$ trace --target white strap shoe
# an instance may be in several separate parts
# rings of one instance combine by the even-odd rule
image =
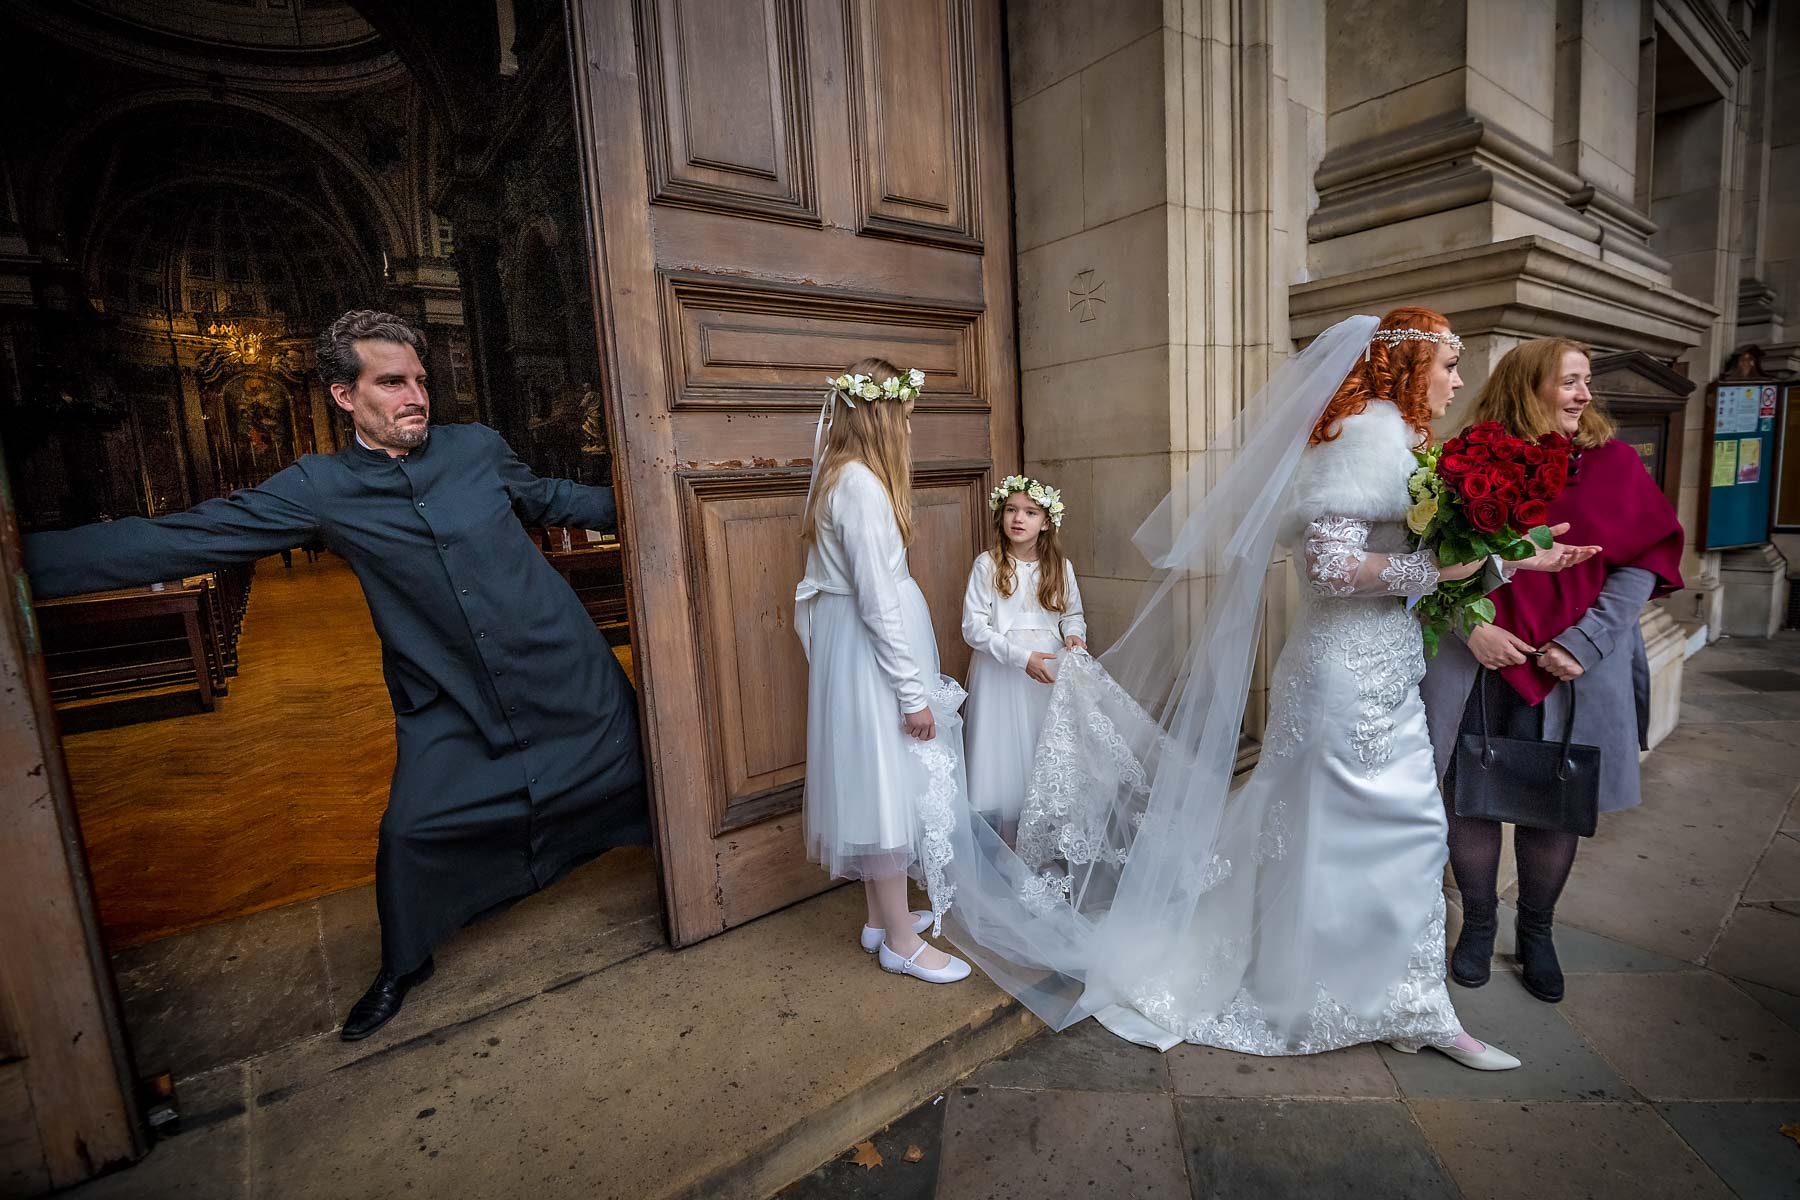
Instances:
[[[1521,1060],[1493,1045],[1483,1042],[1481,1051],[1469,1051],[1454,1044],[1446,1045],[1433,1045],[1429,1047],[1449,1057],[1460,1064],[1471,1069],[1485,1071],[1503,1071],[1521,1067]],[[1388,1042],[1391,1048],[1406,1054],[1416,1054],[1418,1049]]]
[[[863,951],[873,954],[878,951],[885,937],[885,929],[868,925],[864,925],[861,930],[860,944]],[[918,910],[911,913],[913,934],[920,934],[932,924],[933,914],[929,911]]]
[[[967,962],[954,956],[948,956],[948,962],[941,968],[933,969],[922,966],[916,961],[930,943],[923,942],[910,956],[903,957],[888,947],[884,939],[879,948],[879,963],[884,970],[898,974],[909,975],[929,983],[944,984],[956,982],[967,978],[971,972],[971,967]]]

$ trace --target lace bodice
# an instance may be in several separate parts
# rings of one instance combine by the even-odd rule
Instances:
[[[1393,712],[1424,677],[1425,663],[1419,626],[1401,598],[1431,593],[1437,587],[1438,571],[1430,552],[1407,552],[1408,534],[1403,524],[1326,515],[1307,525],[1296,559],[1304,581],[1302,606],[1275,670],[1267,745],[1270,753],[1286,757],[1308,742],[1331,754],[1345,751],[1368,775],[1378,773],[1392,757]]]

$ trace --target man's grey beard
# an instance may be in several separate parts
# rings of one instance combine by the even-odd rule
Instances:
[[[416,431],[403,428],[396,422],[390,422],[380,439],[381,443],[389,446],[406,449],[414,449],[423,444],[428,438],[430,429],[429,424],[419,427]]]

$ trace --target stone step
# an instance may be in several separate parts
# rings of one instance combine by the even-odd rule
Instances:
[[[366,1043],[346,1044],[327,1032],[224,1067],[181,1086],[189,1130],[159,1144],[144,1162],[74,1192],[83,1199],[181,1194],[311,1200],[456,1195],[544,1200],[562,1196],[725,1200],[768,1196],[1042,1028],[1017,1003],[981,978],[943,987],[887,974],[855,944],[863,916],[860,888],[842,887],[684,950],[670,951],[637,921],[620,921],[609,940],[635,944],[575,961],[551,934],[585,929],[606,907],[598,869],[454,939],[438,953],[439,972],[392,1024]]]

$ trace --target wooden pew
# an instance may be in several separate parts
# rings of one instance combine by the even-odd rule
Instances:
[[[539,541],[547,559],[571,585],[597,627],[611,646],[629,644],[630,638],[620,546],[616,539],[604,542],[588,542],[586,531],[554,528],[543,530]]]
[[[222,645],[214,639],[207,607],[208,588],[202,578],[151,587],[112,590],[38,601],[35,608],[53,698],[59,702],[97,696],[108,696],[191,683],[205,711],[215,708],[216,681],[222,678]]]

